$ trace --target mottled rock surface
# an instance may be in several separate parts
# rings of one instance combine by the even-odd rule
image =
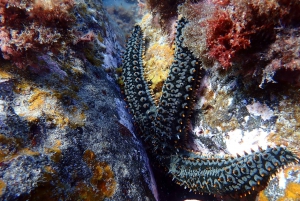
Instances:
[[[155,200],[156,187],[151,175],[147,157],[141,144],[134,134],[130,116],[126,111],[124,102],[115,80],[116,74],[115,70],[120,64],[120,52],[122,48],[116,38],[123,38],[122,34],[115,35],[113,28],[109,23],[100,0],[88,0],[84,1],[76,1],[70,13],[76,18],[75,23],[71,27],[77,37],[77,42],[67,44],[67,48],[56,51],[35,52],[35,66],[29,65],[22,69],[18,68],[8,59],[0,58],[0,200]]]

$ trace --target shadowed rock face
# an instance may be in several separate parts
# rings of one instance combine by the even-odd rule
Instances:
[[[120,64],[120,53],[121,47],[115,39],[115,35],[104,14],[100,1],[89,1],[89,5],[81,1],[77,3],[72,14],[76,16],[76,27],[71,27],[75,30],[81,31],[83,35],[91,31],[98,36],[91,41],[80,41],[66,51],[62,50],[51,55],[41,53],[37,53],[36,58],[40,59],[37,66],[28,66],[28,69],[19,69],[9,62],[1,59],[0,76],[0,200],[156,200],[152,192],[155,188],[155,184],[150,175],[148,160],[143,148],[133,133],[130,116],[125,112],[125,105],[113,78],[115,76],[113,68]],[[103,64],[103,68],[97,64]],[[106,70],[107,66],[112,68]]]

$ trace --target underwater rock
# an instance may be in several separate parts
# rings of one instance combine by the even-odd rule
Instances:
[[[134,134],[131,122],[131,116],[127,114],[124,102],[115,80],[116,74],[116,68],[120,65],[122,48],[117,39],[113,29],[107,19],[100,0],[76,1],[67,16],[72,16],[73,20],[69,27],[77,37],[75,43],[69,43],[69,36],[61,35],[60,41],[63,45],[49,51],[31,51],[29,59],[35,58],[34,62],[22,61],[22,68],[17,67],[14,60],[1,58],[0,77],[0,200],[150,200],[157,200],[155,181],[153,179],[147,156],[141,144]],[[16,15],[28,15],[23,10],[20,14],[15,7]],[[61,3],[59,1],[38,1],[42,4],[49,2]]]

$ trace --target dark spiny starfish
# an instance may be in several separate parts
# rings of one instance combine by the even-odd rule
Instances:
[[[260,149],[259,151],[236,157],[208,157],[196,154],[188,150],[185,146],[185,140],[189,132],[190,118],[192,114],[195,102],[195,98],[194,94],[199,85],[202,76],[205,72],[202,68],[202,63],[196,59],[188,49],[182,45],[183,38],[182,33],[182,29],[186,23],[185,19],[180,19],[177,27],[175,57],[173,64],[171,65],[169,74],[164,84],[161,97],[158,105],[155,104],[147,82],[144,77],[143,62],[142,58],[144,53],[144,42],[142,30],[138,25],[135,26],[132,34],[127,44],[127,48],[123,58],[123,70],[124,90],[129,107],[134,116],[134,120],[141,131],[143,140],[151,146],[151,155],[158,163],[166,168],[177,184],[181,185],[195,192],[202,193],[207,193],[217,195],[233,195],[243,196],[248,193],[261,190],[266,186],[272,176],[281,168],[288,164],[298,162],[299,158],[292,152],[282,147],[269,147],[265,150]]]

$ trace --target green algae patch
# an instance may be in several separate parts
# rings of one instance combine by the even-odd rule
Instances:
[[[91,49],[88,47],[89,48],[85,48],[84,47],[83,52],[86,58],[92,65],[100,67],[103,63],[103,61],[99,60],[95,55],[95,51],[94,53],[93,49]]]

